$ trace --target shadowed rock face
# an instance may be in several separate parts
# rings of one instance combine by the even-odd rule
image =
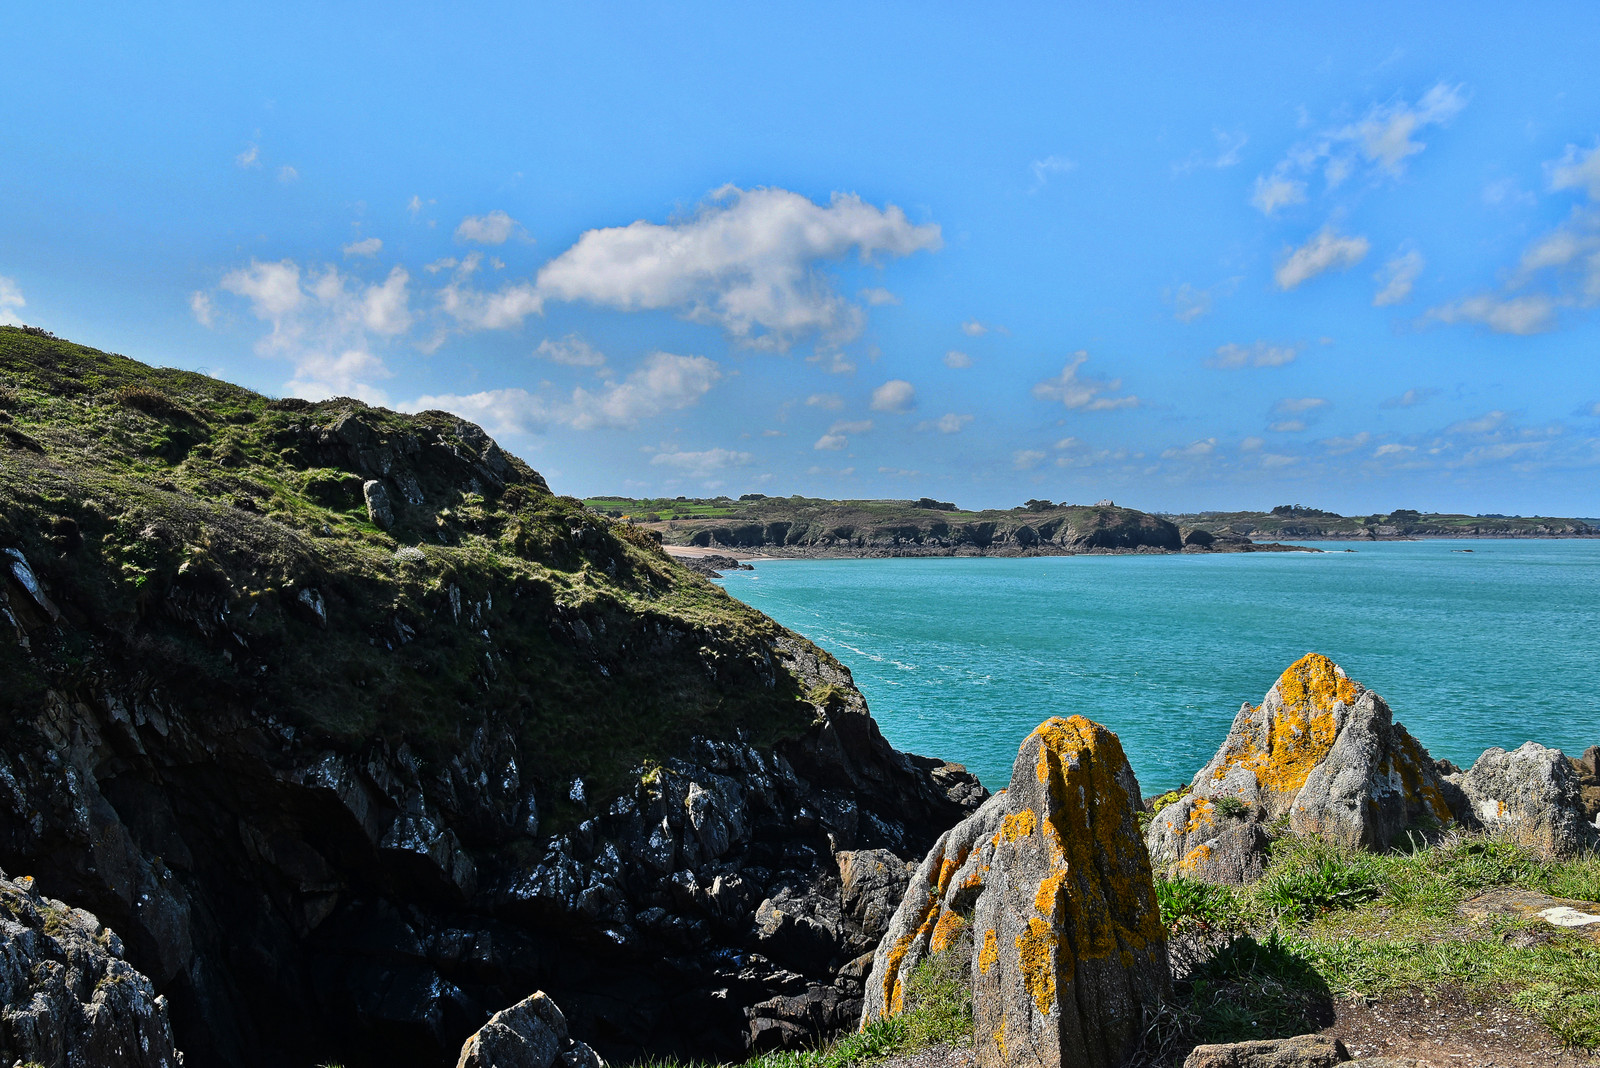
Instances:
[[[1166,946],[1149,865],[1137,826],[1138,785],[1114,733],[1077,716],[1049,720],[1030,734],[1019,750],[1009,788],[940,839],[919,869],[875,957],[862,1022],[904,1011],[907,979],[922,958],[948,952],[969,954],[978,1061],[981,1066],[1118,1067],[1134,1052],[1145,1017],[1159,1005],[1170,985]]]
[[[92,914],[40,895],[30,877],[12,880],[0,873],[0,1064],[85,1065],[97,1068],[181,1068],[183,1057],[174,1047],[168,1022],[166,998],[157,996],[149,979],[123,960],[122,941]]]
[[[1455,818],[1431,757],[1394,718],[1383,699],[1353,680],[1325,656],[1310,653],[1287,669],[1258,706],[1243,705],[1218,753],[1195,776],[1189,794],[1159,811],[1145,838],[1156,870],[1212,881],[1246,883],[1260,874],[1265,858],[1264,824],[1286,818],[1291,831],[1320,835],[1358,848],[1384,848],[1409,829],[1433,830]]]

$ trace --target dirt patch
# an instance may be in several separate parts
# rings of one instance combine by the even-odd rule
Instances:
[[[1382,1056],[1419,1059],[1432,1068],[1597,1068],[1600,1058],[1564,1049],[1543,1025],[1505,1004],[1490,1001],[1474,1004],[1459,989],[1446,987],[1429,993],[1364,1001],[1355,999],[1335,1001],[1336,1020],[1322,1033],[1342,1039],[1354,1057]]]

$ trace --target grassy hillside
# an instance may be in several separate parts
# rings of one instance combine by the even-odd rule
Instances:
[[[0,327],[0,549],[18,548],[38,573],[64,622],[59,643],[26,656],[13,642],[0,644],[6,700],[20,707],[78,673],[135,666],[176,694],[243,708],[342,746],[382,735],[441,750],[457,746],[463,721],[488,714],[514,718],[542,765],[530,771],[556,807],[573,775],[611,782],[700,732],[729,736],[741,728],[766,741],[803,731],[813,714],[789,675],[772,665],[771,642],[788,632],[667,559],[650,535],[596,515],[575,499],[553,496],[542,478],[471,425],[443,411],[404,415],[349,400],[275,400],[203,375],[148,366],[33,331]],[[363,489],[375,482],[391,513],[375,522]]]
[[[1359,516],[1344,516],[1313,508],[1282,506],[1269,512],[1206,512],[1165,516],[1173,522],[1214,533],[1232,533],[1259,539],[1454,537],[1563,537],[1600,535],[1600,529],[1582,519],[1568,518],[1423,513],[1405,509]]]

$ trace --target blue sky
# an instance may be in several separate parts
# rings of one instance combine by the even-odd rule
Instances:
[[[1600,5],[1241,5],[927,5],[478,5],[471,12],[389,3],[19,8],[8,13],[7,63],[0,67],[0,316],[158,364],[200,369],[274,394],[353,395],[400,409],[448,408],[481,423],[566,493],[935,496],[973,506],[1106,498],[1148,509],[1244,508],[1298,502],[1355,513],[1399,508],[1600,515],[1600,63]]]

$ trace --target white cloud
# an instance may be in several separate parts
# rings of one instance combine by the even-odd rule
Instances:
[[[1274,273],[1276,284],[1283,290],[1290,290],[1310,279],[1331,269],[1347,269],[1362,260],[1371,246],[1365,237],[1341,237],[1330,228],[1325,228],[1299,249],[1288,250]]]
[[[863,262],[939,249],[943,245],[938,224],[913,225],[898,207],[875,208],[852,194],[835,194],[825,207],[795,193],[773,187],[744,190],[729,186],[715,192],[707,204],[686,221],[664,225],[645,221],[585,232],[573,246],[539,269],[536,288],[520,306],[523,315],[539,309],[541,300],[583,301],[627,311],[671,309],[686,319],[720,326],[736,343],[781,351],[803,337],[815,336],[838,345],[859,335],[866,313],[839,295],[819,265],[844,258],[853,250]]]
[[[1415,447],[1396,443],[1388,443],[1378,446],[1373,453],[1374,458],[1403,455],[1415,451]]]
[[[1033,184],[1030,192],[1036,192],[1044,187],[1053,175],[1064,175],[1076,169],[1076,162],[1068,158],[1052,155],[1042,159],[1033,161],[1029,168],[1033,178]]]
[[[949,350],[942,360],[947,367],[955,369],[966,368],[972,366],[972,358],[967,353],[956,350]]]
[[[1263,468],[1276,468],[1294,465],[1299,462],[1299,458],[1290,455],[1271,453],[1262,453],[1259,462]]]
[[[215,308],[209,295],[202,291],[194,291],[190,297],[190,310],[196,321],[201,325],[210,328],[215,322]],[[3,314],[4,297],[0,295],[0,314]],[[0,285],[5,281],[0,278]]]
[[[1282,207],[1306,202],[1305,182],[1287,177],[1280,169],[1273,172],[1271,176],[1258,176],[1255,181],[1250,203],[1265,215],[1271,216]]]
[[[1169,448],[1161,453],[1162,459],[1187,459],[1192,460],[1205,458],[1214,452],[1216,445],[1215,437],[1195,441],[1186,446]]]
[[[1584,189],[1591,200],[1600,201],[1600,146],[1585,150],[1569,144],[1561,159],[1546,164],[1552,190],[1561,190],[1577,188]]]
[[[1315,410],[1327,406],[1329,402],[1325,398],[1311,397],[1301,398],[1283,398],[1272,407],[1274,412],[1282,414],[1289,414],[1300,413]]]
[[[845,403],[844,399],[840,395],[832,393],[819,393],[808,396],[805,403],[809,406],[821,408],[826,410],[835,411],[842,409]]]
[[[542,312],[543,299],[534,285],[526,282],[509,284],[494,292],[484,292],[472,289],[461,279],[451,281],[439,294],[441,308],[467,329],[508,329],[519,325],[528,315]]]
[[[286,385],[292,395],[316,400],[338,395],[352,396],[374,403],[383,403],[387,395],[373,383],[377,380],[390,377],[390,373],[381,359],[364,349],[357,348],[335,353],[315,352],[302,353],[296,358],[294,375]]]
[[[368,287],[362,296],[362,313],[365,327],[381,335],[390,336],[402,333],[410,328],[412,321],[408,303],[407,286],[409,282],[409,275],[401,266],[395,266],[383,284]]]
[[[1373,306],[1387,306],[1399,303],[1409,297],[1416,279],[1420,274],[1425,262],[1423,256],[1417,250],[1410,250],[1389,260],[1382,271],[1373,277],[1383,286],[1373,298]]]
[[[872,391],[871,408],[876,411],[903,413],[911,410],[916,407],[915,390],[911,383],[904,380],[895,379],[887,381]]]
[[[631,427],[642,419],[691,406],[699,401],[723,375],[716,362],[701,356],[683,356],[658,351],[647,356],[641,368],[617,383],[607,385],[596,391],[575,388],[565,421],[578,430],[600,427]]]
[[[1070,410],[1097,411],[1112,410],[1137,406],[1140,400],[1134,395],[1115,397],[1101,395],[1115,392],[1121,388],[1121,379],[1103,380],[1078,376],[1078,370],[1088,359],[1088,353],[1081,350],[1068,358],[1060,374],[1040,382],[1032,387],[1032,396],[1043,400],[1058,401]]]
[[[828,434],[858,435],[870,432],[874,427],[873,420],[855,420],[853,421],[837,421],[828,430]]]
[[[274,263],[265,263],[252,260],[250,267],[237,269],[225,276],[221,282],[223,289],[246,298],[251,302],[252,312],[259,318],[270,320],[279,319],[298,308],[305,298],[300,286],[300,269],[293,261],[285,260]]]
[[[746,465],[753,461],[752,453],[718,448],[700,451],[659,452],[651,458],[651,464],[676,468],[685,474],[695,477],[705,477],[725,468]]]
[[[935,430],[944,434],[953,434],[961,432],[964,427],[973,420],[973,416],[969,414],[947,413],[934,420],[927,420],[918,424],[916,430],[921,431]]]
[[[487,245],[499,245],[504,243],[514,234],[520,230],[520,224],[503,210],[495,210],[481,216],[467,216],[457,226],[454,236],[457,241],[470,242]]]
[[[992,330],[997,330],[1004,329],[987,325],[975,319],[964,321],[961,325],[962,331],[969,336],[975,337],[984,335],[988,333]]]
[[[1270,173],[1256,178],[1250,202],[1265,215],[1273,215],[1279,208],[1306,200],[1306,177],[1320,170],[1327,188],[1331,190],[1361,171],[1373,178],[1398,178],[1404,171],[1406,161],[1427,147],[1417,136],[1426,128],[1448,124],[1467,104],[1462,87],[1437,83],[1413,105],[1402,100],[1371,107],[1362,119],[1320,133],[1292,147]]]
[[[829,433],[819,437],[813,446],[813,450],[830,451],[837,451],[842,450],[848,446],[848,439],[845,435]]]
[[[1239,447],[1241,451],[1255,451],[1261,449],[1265,443],[1264,439],[1256,436],[1250,436],[1241,440]]]
[[[1532,193],[1521,189],[1515,179],[1505,178],[1490,183],[1484,187],[1481,196],[1484,203],[1493,206],[1505,204],[1512,205],[1532,206],[1537,204],[1537,197]]]
[[[1240,162],[1242,149],[1248,141],[1248,136],[1242,132],[1231,133],[1215,128],[1213,132],[1217,145],[1216,155],[1196,149],[1189,157],[1173,166],[1174,174],[1183,174],[1202,168],[1226,169]]]
[[[860,289],[857,295],[869,306],[882,306],[899,305],[901,302],[900,298],[886,288],[878,287]]]
[[[342,252],[346,256],[357,256],[368,257],[375,256],[383,247],[382,239],[375,237],[368,237],[343,246]]]
[[[235,164],[242,169],[256,168],[260,166],[259,149],[256,144],[250,142],[244,150],[235,156]]]
[[[1507,415],[1503,410],[1491,410],[1483,415],[1472,419],[1460,421],[1446,428],[1444,433],[1451,434],[1484,435],[1498,430],[1506,423]]]
[[[1191,322],[1209,313],[1212,307],[1212,295],[1210,291],[1195,287],[1187,283],[1182,283],[1172,299],[1175,307],[1174,317],[1181,322]]]
[[[1013,467],[1018,470],[1028,470],[1037,467],[1047,457],[1044,452],[1036,450],[1016,450],[1013,454]]]
[[[535,350],[534,356],[565,366],[580,367],[599,367],[606,363],[606,356],[595,349],[578,334],[572,333],[558,340],[548,339],[542,340]]]
[[[1224,344],[1215,350],[1215,356],[1207,361],[1208,366],[1224,369],[1233,369],[1249,367],[1272,367],[1285,365],[1293,361],[1298,355],[1298,350],[1295,346],[1274,344],[1259,340],[1249,346],[1243,346],[1233,343]]]
[[[286,184],[296,181],[299,177],[299,173],[295,167],[288,165],[283,165],[278,169],[277,176],[279,182]]]
[[[1270,424],[1268,429],[1277,433],[1292,433],[1301,432],[1306,429],[1306,424],[1303,420],[1293,419],[1280,421]]]
[[[14,280],[8,277],[0,276],[0,325],[21,325],[21,321],[17,317],[19,310],[27,305],[20,289]]]
[[[1389,398],[1380,403],[1380,407],[1387,409],[1404,408],[1409,408],[1421,403],[1438,392],[1437,390],[1428,388],[1412,388],[1395,397]]]
[[[1556,326],[1556,301],[1544,294],[1507,297],[1488,294],[1483,294],[1430,309],[1428,317],[1444,323],[1478,323],[1495,332],[1526,336],[1550,331]]]

